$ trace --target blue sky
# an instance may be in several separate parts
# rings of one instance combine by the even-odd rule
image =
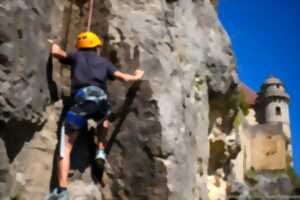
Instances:
[[[237,59],[239,75],[241,80],[257,92],[261,85],[271,74],[276,76],[284,82],[287,92],[291,95],[290,112],[292,131],[292,139],[294,160],[296,171],[300,176],[300,127],[299,123],[300,111],[300,94],[299,96],[300,83],[300,0],[219,0],[220,4],[218,10],[220,18],[231,39]]]

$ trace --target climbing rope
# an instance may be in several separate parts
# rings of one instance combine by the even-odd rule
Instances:
[[[90,0],[89,14],[88,18],[87,31],[90,32],[91,31],[91,27],[93,14],[94,4],[94,0]]]

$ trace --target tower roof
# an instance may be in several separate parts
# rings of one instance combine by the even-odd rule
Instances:
[[[261,89],[263,93],[265,98],[274,97],[281,98],[285,99],[289,101],[290,97],[289,96],[286,92],[283,86],[283,84],[281,80],[271,75],[264,83],[261,88]],[[276,87],[272,87],[275,85],[276,85]]]
[[[265,92],[265,97],[280,97],[284,98],[288,100],[290,99],[289,95],[284,91],[276,90],[269,90]]]
[[[264,83],[264,85],[267,85],[280,84],[282,85],[283,84],[281,80],[271,75]]]

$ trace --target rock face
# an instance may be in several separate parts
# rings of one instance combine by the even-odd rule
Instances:
[[[7,153],[5,147],[5,146],[2,140],[0,140],[0,175],[1,173],[0,180],[0,198],[3,199],[8,196],[9,190],[9,183],[10,179],[9,174],[9,161],[7,157]]]
[[[102,187],[97,181],[97,177],[90,166],[93,152],[88,145],[87,134],[81,137],[74,152],[70,189],[74,199],[101,199],[128,199],[162,199],[187,200],[208,198],[207,179],[210,152],[208,137],[217,115],[212,115],[209,102],[216,98],[222,102],[229,98],[233,92],[236,78],[235,63],[229,40],[218,19],[214,6],[207,0],[150,0],[146,1],[132,0],[105,0],[95,2],[94,19],[92,26],[93,31],[102,35],[106,41],[103,55],[111,59],[122,71],[133,72],[138,66],[145,70],[145,76],[143,81],[132,84],[115,81],[109,84],[110,97],[113,108],[112,123],[107,151],[109,155],[107,169],[104,174]],[[44,40],[48,37],[68,38],[68,48],[73,47],[73,40],[78,32],[84,31],[87,17],[88,1],[79,0],[62,2],[46,0],[42,1],[5,1],[0,3],[1,17],[8,16],[1,24],[0,72],[1,76],[0,100],[1,111],[0,115],[1,123],[0,135],[5,144],[0,143],[0,160],[4,159],[3,166],[5,177],[11,176],[12,184],[0,184],[0,191],[11,190],[0,194],[15,196],[26,199],[40,199],[55,182],[54,154],[56,141],[56,122],[58,118],[60,106],[45,108],[48,96],[47,86],[45,82],[45,73],[47,58],[47,47]],[[48,121],[43,124],[43,112]],[[214,112],[218,113],[219,106],[214,106]],[[5,150],[11,162],[6,161]],[[228,108],[225,114],[231,116]],[[14,141],[21,141],[15,146]]]
[[[247,181],[251,184],[251,186],[249,190],[249,195],[253,198],[267,199],[272,197],[277,198],[280,196],[284,197],[284,196],[288,197],[292,192],[293,187],[289,177],[284,173],[264,172],[266,173],[256,173],[252,171],[247,173],[246,176]]]
[[[0,73],[1,77],[0,102],[1,111],[0,116],[0,120],[6,122],[14,120],[19,121],[28,121],[34,124],[41,122],[42,114],[44,112],[48,96],[46,77],[46,66],[48,50],[47,38],[57,34],[60,27],[55,24],[59,17],[59,5],[58,1],[47,0],[42,2],[38,1],[23,1],[13,0],[11,1],[2,1],[0,5],[1,11],[1,19],[0,28],[1,26],[0,41],[1,46],[0,55]]]
[[[49,98],[46,80],[46,66],[48,54],[46,39],[51,36],[52,37],[60,32],[61,27],[59,25],[55,26],[57,20],[60,16],[63,6],[58,4],[60,2],[50,0],[40,1],[36,0],[32,1],[27,1],[12,0],[8,1],[1,1],[0,6],[0,43],[1,47],[0,54],[0,153],[1,169],[0,182],[0,199],[4,199],[8,195],[13,183],[9,178],[8,172],[14,173],[9,169],[9,162],[12,164],[16,157],[23,147],[25,141],[29,141],[33,134],[41,125],[43,121],[43,115]],[[11,180],[16,179],[14,174]]]
[[[111,7],[110,12],[113,17],[109,19],[109,32],[116,39],[110,42],[117,51],[117,56],[121,66],[129,66],[140,65],[145,71],[145,81],[142,82],[118,136],[118,145],[113,146],[110,156],[113,171],[112,182],[116,189],[111,191],[115,199],[192,199],[207,198],[206,178],[209,152],[208,136],[209,120],[209,91],[225,94],[233,83],[234,63],[228,39],[219,22],[213,6],[207,1],[150,1],[146,2],[129,1],[111,1]],[[117,98],[122,94],[113,84],[110,90],[114,109],[119,107]],[[133,68],[126,67],[121,70],[133,71]]]

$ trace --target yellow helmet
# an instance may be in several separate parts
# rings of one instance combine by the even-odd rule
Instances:
[[[80,49],[83,48],[94,48],[98,46],[102,46],[103,45],[103,41],[94,33],[92,32],[83,32],[78,35],[77,40],[76,48]]]

